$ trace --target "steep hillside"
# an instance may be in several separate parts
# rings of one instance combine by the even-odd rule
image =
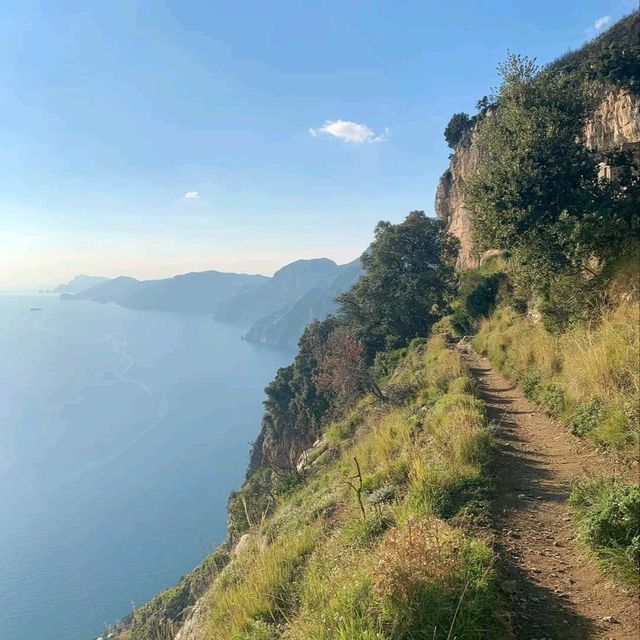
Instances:
[[[331,260],[323,259],[299,260],[282,268],[271,278],[259,275],[249,275],[211,271],[191,273],[163,279],[143,281],[124,276],[112,279],[79,276],[67,285],[61,285],[56,289],[64,300],[83,299],[101,302],[112,302],[128,308],[203,314],[214,314],[217,320],[249,327],[245,339],[281,347],[295,346],[307,325],[314,320],[324,318],[337,309],[335,298],[353,285],[361,273],[360,260],[339,266]]]
[[[359,259],[354,262],[339,266],[334,274],[318,285],[308,290],[293,304],[256,321],[244,337],[249,340],[279,346],[295,346],[302,334],[306,326],[315,320],[323,319],[337,310],[336,298],[354,284],[362,272],[362,268]]]
[[[113,302],[118,303],[125,296],[136,288],[142,282],[134,278],[126,276],[120,276],[115,278],[101,282],[79,292],[73,296],[65,296],[64,299],[82,299],[100,302]]]
[[[225,322],[249,326],[258,320],[275,312],[284,312],[309,290],[336,276],[339,266],[334,262],[325,258],[307,260],[298,260],[281,268],[257,290],[252,292],[240,292],[229,300],[217,314],[216,319]]]
[[[638,351],[638,245],[640,241],[640,180],[633,156],[635,86],[628,72],[627,48],[610,40],[630,34],[637,13],[558,67],[541,72],[527,57],[508,56],[497,98],[461,135],[445,189],[439,190],[440,221],[413,210],[402,223],[379,222],[357,282],[340,296],[336,314],[310,324],[301,336],[295,361],[279,370],[266,389],[265,411],[244,484],[229,498],[227,538],[215,553],[192,574],[130,615],[112,632],[120,640],[495,640],[502,638],[635,639],[638,633],[637,587],[640,582],[640,492],[634,458],[640,435]],[[506,248],[473,269],[457,269],[478,263],[472,243],[479,228],[484,245]],[[604,154],[603,146],[629,147],[633,153]],[[505,379],[476,353],[483,354],[509,378]],[[238,311],[245,309],[250,296],[238,297]],[[461,240],[461,255],[446,228]],[[473,204],[474,230],[466,205]],[[264,326],[278,326],[285,313]]]
[[[231,297],[241,292],[252,292],[269,279],[263,276],[207,271],[181,275],[166,279],[140,282],[138,286],[128,291],[117,302],[125,307],[137,309],[148,309],[189,313],[209,314],[214,313]]]
[[[439,337],[427,344],[417,341],[408,351],[387,385],[406,387],[405,401],[400,405],[373,404],[366,396],[345,418],[330,425],[322,439],[304,455],[298,472],[285,474],[273,491],[275,503],[254,521],[250,493],[243,493],[250,509],[235,523],[233,536],[210,563],[209,590],[196,601],[199,591],[188,593],[191,577],[136,612],[121,628],[121,639],[175,638],[180,640],[297,638],[306,640],[373,638],[497,638],[506,637],[507,626],[493,564],[493,553],[481,526],[486,508],[486,464],[491,438],[481,404],[474,397],[468,369]]]
[[[239,292],[248,292],[269,279],[263,276],[206,271],[186,274],[159,280],[141,281],[130,277],[124,276],[101,282],[81,291],[74,296],[65,295],[66,301],[73,298],[90,300],[100,302],[112,302],[128,308],[203,314],[216,312],[224,302]]]

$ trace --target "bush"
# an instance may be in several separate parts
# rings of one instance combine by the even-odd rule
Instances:
[[[541,373],[537,370],[532,370],[523,377],[521,383],[521,387],[524,394],[529,400],[535,401],[539,389],[541,384]]]
[[[559,417],[563,412],[565,405],[565,400],[563,390],[556,383],[550,382],[545,382],[538,390],[536,396],[536,401],[543,406],[550,415],[554,417]]]
[[[442,639],[455,637],[470,639],[502,637],[498,620],[498,601],[492,584],[491,551],[483,542],[466,540],[460,532],[433,518],[428,519],[410,519],[404,527],[391,529],[385,537],[378,551],[378,560],[374,576],[374,592],[380,603],[382,623],[388,638],[433,638]]]
[[[401,348],[391,351],[383,351],[376,354],[372,367],[371,372],[374,378],[378,384],[384,384],[395,370],[398,365],[404,358],[408,348]]]
[[[454,306],[454,310],[450,320],[452,328],[457,335],[463,335],[475,332],[477,322],[480,318],[485,317],[493,311],[500,298],[506,295],[504,291],[508,284],[508,275],[501,271],[489,272],[490,266],[485,269],[469,269],[461,274],[459,286],[459,297]]]
[[[640,529],[640,486],[610,477],[603,476],[595,479],[578,482],[574,485],[570,498],[570,503],[573,507],[583,541],[597,554],[604,566],[610,568],[621,577],[637,582],[640,578],[640,556],[639,551]]]
[[[571,425],[572,433],[577,436],[583,436],[593,430],[602,417],[604,404],[601,398],[597,397],[593,397],[588,401],[579,405],[576,410]]]

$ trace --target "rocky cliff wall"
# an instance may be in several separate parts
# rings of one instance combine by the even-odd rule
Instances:
[[[466,183],[477,169],[479,153],[476,142],[477,124],[464,135],[451,158],[449,167],[441,177],[437,188],[435,204],[436,215],[446,223],[448,231],[460,240],[460,251],[457,265],[459,269],[477,267],[481,259],[473,252],[472,229],[472,219],[465,207],[464,191]],[[585,128],[585,144],[590,148],[602,152],[618,149],[630,149],[640,160],[640,99],[626,91],[619,91],[608,94],[596,110]],[[608,175],[608,168],[603,164],[601,175]]]

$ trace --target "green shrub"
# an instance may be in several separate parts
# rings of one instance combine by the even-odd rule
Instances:
[[[459,112],[452,115],[444,131],[444,136],[447,143],[450,148],[455,149],[455,148],[462,138],[466,130],[472,126],[474,119],[470,118],[469,115],[463,112]]]
[[[495,308],[501,294],[501,290],[505,288],[508,278],[507,274],[501,271],[493,272],[486,272],[476,269],[469,269],[461,274],[459,286],[459,298],[453,306],[453,312],[450,318],[450,325],[456,335],[463,335],[474,333],[477,327],[477,321],[491,313]]]
[[[376,354],[372,367],[371,372],[375,380],[380,384],[384,384],[395,370],[398,365],[404,358],[407,352],[407,348],[401,348],[390,351],[382,351]]]
[[[552,382],[547,382],[539,387],[536,394],[536,401],[544,407],[551,416],[559,417],[564,409],[565,405],[565,400],[563,391],[560,386]]]
[[[240,633],[234,636],[233,640],[276,640],[278,635],[276,626],[261,620],[254,620],[249,622],[244,630]]]
[[[376,511],[368,513],[366,518],[354,518],[347,523],[342,532],[344,542],[346,546],[356,548],[368,548],[372,546],[388,528],[394,524],[394,520],[390,513],[386,511]]]
[[[598,397],[593,397],[588,401],[579,405],[574,414],[571,424],[571,430],[574,435],[579,436],[583,436],[588,433],[592,432],[602,417],[604,406],[602,399]]]
[[[581,538],[600,558],[604,566],[612,569],[620,576],[637,582],[640,577],[640,556],[639,552],[640,520],[640,486],[610,477],[602,476],[595,479],[578,482],[574,485],[570,498],[579,526]]]
[[[538,370],[531,370],[522,378],[521,385],[522,390],[525,396],[532,401],[536,400],[537,393],[541,383],[542,376]]]

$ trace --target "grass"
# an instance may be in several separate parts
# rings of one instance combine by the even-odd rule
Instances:
[[[602,567],[611,575],[631,585],[640,586],[640,487],[612,477],[602,476],[594,479],[576,482],[571,493],[570,500],[579,527],[581,539],[587,547],[598,559]]]
[[[275,543],[239,557],[226,568],[217,581],[208,597],[213,604],[207,622],[207,632],[211,638],[233,638],[242,639],[270,637],[267,632],[276,625],[285,622],[295,609],[297,600],[297,585],[304,562],[316,544],[320,531],[318,527],[307,527],[298,532],[283,536]]]
[[[561,335],[550,334],[539,323],[535,323],[509,309],[500,309],[491,317],[482,322],[473,343],[476,349],[487,356],[506,375],[521,383],[525,395],[542,405],[550,415],[559,418],[571,427],[574,434],[583,436],[597,445],[620,450],[635,451],[640,441],[640,305],[636,300],[626,299],[613,308],[605,310],[597,321],[588,326],[580,325]]]
[[[418,341],[403,353],[393,372],[386,374],[387,384],[412,390],[399,404],[377,405],[366,397],[345,418],[328,424],[324,440],[330,453],[306,470],[301,480],[278,496],[275,510],[252,529],[254,544],[232,559],[205,596],[207,612],[201,636],[213,640],[452,640],[456,637],[477,640],[506,638],[507,630],[493,566],[494,560],[491,544],[466,524],[487,509],[477,507],[484,499],[485,467],[492,441],[481,403],[473,395],[474,386],[462,359],[437,335],[426,344]]]

